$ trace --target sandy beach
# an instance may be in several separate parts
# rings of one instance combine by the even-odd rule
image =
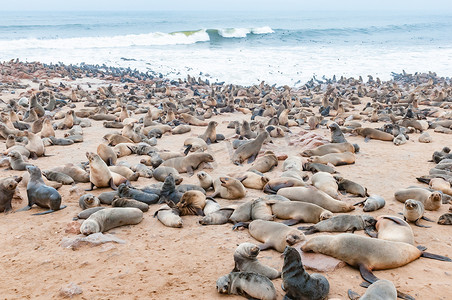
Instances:
[[[232,231],[232,224],[203,226],[198,223],[200,216],[183,216],[183,228],[167,228],[152,215],[161,206],[152,204],[139,225],[118,227],[106,232],[124,240],[125,244],[109,243],[97,246],[84,245],[74,250],[61,247],[62,239],[76,237],[76,233],[67,233],[66,229],[80,211],[79,198],[89,187],[90,183],[77,183],[75,188],[65,184],[58,190],[67,208],[47,215],[35,216],[31,214],[44,210],[35,206],[30,211],[0,214],[0,234],[3,240],[0,244],[0,266],[3,276],[0,299],[57,299],[65,296],[60,292],[72,284],[78,286],[82,292],[71,299],[227,299],[244,299],[239,296],[218,294],[215,288],[216,280],[234,268],[233,252],[241,242],[259,243],[248,234],[248,230]],[[394,199],[394,191],[414,185],[428,187],[415,179],[428,173],[436,164],[430,161],[433,152],[452,145],[451,134],[438,133],[428,128],[432,143],[418,142],[419,132],[409,133],[409,139],[405,145],[396,146],[391,142],[376,140],[365,142],[362,136],[344,134],[349,142],[358,144],[360,148],[354,164],[335,167],[341,175],[366,187],[369,194],[378,194],[386,200],[385,208],[368,213],[374,217],[385,214],[397,216],[403,209],[403,204]],[[19,70],[20,64],[9,69],[2,65],[0,79],[0,97],[2,110],[7,112],[7,103],[11,100],[17,101],[22,97],[30,97],[30,90],[39,91],[39,84],[49,81],[52,87],[43,90],[57,90],[68,97],[77,86],[92,95],[101,87],[112,85],[116,95],[130,95],[130,87],[137,87],[135,92],[140,101],[139,107],[150,108],[149,100],[159,103],[172,99],[176,102],[189,92],[189,99],[199,100],[190,87],[183,84],[176,86],[167,81],[133,78],[134,83],[120,82],[120,78],[112,76],[97,77],[75,72],[77,78],[61,77],[38,65],[36,72],[9,74],[9,70]],[[377,277],[392,281],[397,289],[418,299],[450,299],[449,285],[452,280],[452,263],[420,258],[400,268],[373,272]],[[67,146],[48,146],[45,153],[50,156],[28,161],[44,171],[70,162],[75,163],[86,162],[86,151],[96,152],[99,143],[107,143],[102,137],[108,133],[121,132],[121,129],[104,128],[103,121],[90,120],[92,126],[83,128],[83,142]],[[214,178],[224,174],[236,174],[246,171],[251,165],[236,166],[231,161],[230,143],[236,136],[235,130],[226,127],[230,121],[251,121],[251,113],[236,112],[215,114],[210,120],[218,121],[217,133],[223,133],[227,140],[209,145],[207,152],[214,156],[213,169],[203,169]],[[420,222],[433,227],[423,228],[412,225],[416,245],[426,246],[429,252],[449,256],[452,252],[452,227],[436,224],[438,218],[449,211],[450,204],[443,204],[439,210],[424,213],[436,223]],[[313,132],[329,142],[330,130],[322,125],[311,132],[306,124],[290,127],[285,137],[271,139],[272,143],[264,144],[261,151],[272,150],[277,155],[298,156],[309,147],[296,141],[305,133]],[[363,295],[366,290],[358,285],[363,281],[358,270],[347,265],[324,273],[330,284],[329,299],[348,299],[347,290],[351,289]],[[181,135],[166,133],[158,140],[156,147],[160,150],[183,152],[184,139],[204,133],[206,126],[191,126],[191,131]],[[266,250],[259,254],[260,261],[279,270],[283,264],[282,254],[274,250]],[[238,200],[216,199],[222,207],[240,204],[264,195],[263,191],[247,189],[246,197]],[[313,91],[308,97],[305,90],[293,89],[289,92],[300,98],[322,99],[328,85],[321,84],[318,91]],[[410,84],[410,90],[420,87],[430,99],[434,89],[450,91],[450,86]],[[161,87],[169,87],[172,96],[165,96],[163,92],[155,92],[149,99],[145,99],[144,89],[156,89],[155,82]],[[358,97],[360,104],[346,106],[350,111],[359,114],[372,97]],[[26,187],[19,183],[18,190],[23,198],[23,202],[13,201],[13,211],[27,205]],[[364,127],[380,128],[385,122],[372,123],[366,120],[370,115],[361,114],[362,120],[357,120]],[[140,178],[131,185],[140,188],[158,182],[153,178]],[[276,179],[282,172],[283,160],[265,176]],[[143,157],[134,154],[117,159],[134,164],[138,164]],[[182,172],[183,184],[199,184],[197,177]],[[68,105],[53,112],[69,110],[68,104],[75,104],[74,111],[84,108],[85,100],[73,103],[67,99]],[[23,175],[24,171],[2,170],[0,178]],[[342,201],[352,204],[364,199],[349,195],[340,195]],[[273,281],[280,300],[284,297],[280,278]],[[192,87],[205,96],[210,93],[209,86],[198,85]],[[319,106],[305,107],[290,107],[295,111],[306,109],[318,114]],[[130,117],[138,120],[145,115],[129,111]],[[112,189],[96,188],[91,192],[96,195]],[[245,102],[247,108],[251,110],[260,104]],[[55,130],[57,138],[62,137],[67,130]],[[362,208],[358,207],[350,214],[363,214]],[[417,110],[433,108],[422,103]],[[6,150],[5,140],[1,140],[0,150]],[[328,120],[334,118],[336,111],[331,110]],[[440,112],[450,111],[447,105]],[[354,233],[365,236],[363,230]],[[58,88],[61,82],[67,89]],[[246,96],[234,96],[240,100]],[[117,108],[113,100],[111,108]],[[373,89],[381,92],[379,86]],[[28,109],[21,108],[22,114]],[[429,116],[428,121],[436,119]]]

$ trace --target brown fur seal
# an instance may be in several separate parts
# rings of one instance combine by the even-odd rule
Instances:
[[[246,190],[242,183],[238,180],[230,177],[220,177],[215,180],[213,184],[215,192],[212,195],[213,198],[218,196],[224,199],[231,199],[229,200],[239,199],[245,197]]]
[[[348,152],[355,153],[355,146],[350,143],[346,142],[344,143],[333,143],[322,145],[312,149],[306,150],[301,153],[301,155],[306,157],[315,156],[321,156],[332,153],[339,153]]]
[[[272,214],[272,210],[270,205],[267,204],[267,202],[260,198],[252,200],[251,209],[251,219],[254,220],[264,220],[271,221],[274,219],[274,215]]]
[[[337,175],[334,176],[338,184],[338,189],[342,191],[342,190],[348,193],[362,197],[364,197],[369,196],[367,192],[367,188],[366,188],[361,185],[350,180],[346,179],[341,176]]]
[[[140,223],[143,218],[143,213],[140,209],[128,207],[124,208],[108,208],[100,210],[94,213],[87,219],[83,222],[80,228],[80,232],[83,234],[88,235],[99,232],[104,232],[116,227],[127,225],[134,225]]]
[[[291,200],[312,203],[318,205],[334,213],[339,212],[347,212],[351,211],[355,209],[353,206],[341,201],[336,200],[331,197],[325,193],[313,187],[291,187],[289,188],[283,188],[279,190],[277,194],[285,197]]]
[[[311,177],[311,181],[313,185],[314,186],[318,189],[324,192],[333,198],[338,199],[339,197],[338,190],[338,186],[334,177],[330,173],[326,172],[317,172]]]
[[[366,291],[364,295],[360,297],[358,294],[348,289],[348,295],[351,300],[397,300],[397,291],[393,283],[388,280],[380,279],[369,286]]]
[[[422,256],[447,261],[452,261],[448,258],[421,251],[412,245],[406,243],[389,241],[360,236],[348,233],[343,233],[334,236],[328,235],[321,235],[312,238],[301,247],[304,252],[316,252],[331,256],[343,261],[352,266],[359,268],[362,278],[371,283],[378,280],[372,272],[372,270],[382,270],[395,268],[406,265]]]
[[[166,178],[169,174],[172,174],[174,178],[176,184],[180,184],[183,180],[178,171],[174,168],[172,167],[160,166],[154,170],[153,175],[154,178],[159,181],[164,182]]]
[[[423,203],[426,210],[437,210],[441,207],[441,203],[442,197],[440,192],[430,192],[429,190],[421,188],[410,188],[406,189],[397,190],[394,195],[396,199],[400,202],[404,203],[408,199],[412,199],[417,200]]]
[[[23,159],[22,155],[19,152],[15,151],[10,151],[8,154],[9,159],[10,163],[10,166],[12,170],[22,171],[26,170],[27,165],[28,166],[32,166],[32,164],[28,163],[26,163]]]
[[[115,196],[111,204],[113,208],[114,207],[132,207],[140,209],[143,212],[147,212],[149,209],[149,205],[143,202],[132,199],[122,198]]]
[[[265,185],[263,189],[265,193],[269,193],[273,194],[277,193],[280,189],[288,187],[295,187],[300,186],[304,187],[308,185],[303,181],[302,180],[291,177],[280,177],[278,178],[272,179],[268,181]]]
[[[234,164],[240,165],[244,161],[248,159],[248,163],[252,163],[254,161],[258,154],[264,142],[269,136],[267,132],[262,132],[252,141],[242,145],[236,149],[236,150],[233,155],[232,160]]]
[[[113,172],[119,174],[127,179],[127,180],[132,181],[137,181],[140,175],[139,174],[134,172],[129,168],[125,166],[110,166],[109,168],[111,172]]]
[[[441,215],[437,223],[441,225],[452,225],[452,213],[448,213]]]
[[[237,179],[247,188],[262,190],[267,183],[268,183],[269,179],[261,173],[259,172],[258,172],[249,171],[236,178]]]
[[[213,187],[213,180],[211,176],[207,173],[205,171],[201,171],[197,173],[198,180],[199,178],[200,185],[203,189],[207,191],[209,188]]]
[[[214,121],[210,121],[206,130],[203,134],[198,137],[200,138],[206,142],[208,144],[210,144],[216,142],[216,128],[218,124],[218,122]]]
[[[263,243],[259,247],[260,250],[264,250],[272,248],[282,253],[286,246],[290,246],[305,240],[304,234],[300,231],[284,224],[271,221],[259,220],[255,220],[248,224],[244,223],[238,223],[233,227],[236,228],[244,226],[249,228],[249,232],[252,237],[259,241]]]
[[[64,185],[71,185],[75,183],[75,182],[73,179],[73,178],[66,174],[59,172],[48,170],[44,170],[43,172],[42,170],[42,175],[44,175],[48,180],[58,182]]]
[[[250,243],[241,243],[236,249],[234,253],[234,260],[235,264],[234,268],[231,272],[252,272],[260,274],[272,280],[280,277],[281,273],[275,269],[264,265],[259,262],[257,258],[260,251],[259,247],[257,245]]]
[[[325,276],[317,273],[309,274],[304,269],[299,252],[295,248],[287,246],[283,254],[284,256],[284,263],[281,276],[283,280],[282,287],[286,294],[284,299],[298,299],[321,300],[326,300],[328,297],[330,286],[328,281]]]
[[[50,210],[41,213],[33,214],[36,215],[41,215],[54,212],[64,208],[67,206],[60,206],[62,201],[61,196],[55,188],[45,185],[45,184],[42,178],[41,171],[38,167],[34,166],[27,166],[27,170],[30,175],[30,178],[27,185],[27,189],[28,205],[17,211],[23,211],[31,209],[34,204],[38,205],[39,207],[46,208],[50,208]]]
[[[113,147],[113,150],[118,158],[130,155],[134,153],[135,152],[135,148],[134,144],[130,143],[122,143]]]
[[[264,173],[269,171],[274,167],[278,165],[278,159],[274,153],[273,151],[265,151],[264,155],[263,156],[256,159],[251,168],[247,169],[250,171],[255,170],[259,172]]]
[[[317,205],[309,203],[293,201],[277,201],[271,204],[271,208],[273,213],[278,219],[287,220],[282,223],[290,226],[296,224],[300,222],[307,223],[317,223],[323,220],[327,220],[333,216],[332,212],[329,211]]]
[[[206,126],[208,125],[207,122],[202,121],[195,117],[187,113],[181,113],[180,116],[184,121],[185,123],[196,126]]]
[[[89,193],[89,194],[82,195],[79,199],[79,206],[84,210],[89,208],[96,207],[100,206],[101,204],[100,200],[94,195]]]
[[[104,136],[104,139],[108,141],[108,145],[113,146],[115,146],[121,143],[132,143],[134,142],[130,139],[121,135],[117,134],[108,134]]]
[[[198,220],[201,225],[219,225],[226,224],[234,211],[234,209],[230,208],[222,208],[218,210],[210,213],[205,213],[205,215],[202,219]]]
[[[405,201],[404,206],[403,212],[404,220],[409,222],[413,222],[416,226],[429,228],[430,226],[419,224],[419,220],[422,219],[433,222],[433,221],[423,216],[425,211],[423,203],[419,201],[411,199],[409,199]]]
[[[99,144],[99,146],[97,148],[97,153],[107,165],[107,166],[111,166],[115,165],[117,160],[117,156],[114,150],[108,146],[104,144]]]
[[[371,195],[365,200],[354,204],[354,206],[359,205],[364,205],[363,210],[365,212],[369,212],[377,210],[385,206],[385,199],[378,195]]]
[[[206,162],[213,162],[214,160],[213,156],[208,153],[195,153],[189,155],[185,157],[180,157],[174,158],[164,161],[160,166],[174,167],[178,172],[182,173],[187,172],[191,176],[193,175],[193,171],[198,168],[201,163]]]
[[[183,222],[180,216],[179,215],[180,211],[175,208],[171,208],[167,205],[166,204],[160,208],[154,213],[154,217],[158,217],[156,218],[164,225],[168,227],[179,228],[183,227]]]
[[[46,118],[44,121],[43,126],[40,133],[41,138],[53,136],[55,137],[55,132],[52,125],[50,121],[50,119]]]
[[[432,178],[429,183],[429,187],[434,190],[443,192],[445,194],[452,196],[452,191],[450,182],[447,181],[442,178]]]
[[[349,152],[345,152],[343,153],[332,153],[321,156],[312,156],[308,158],[308,162],[315,163],[327,164],[329,163],[335,166],[338,166],[350,164],[354,164],[355,162],[355,156],[353,153]]]
[[[246,201],[238,206],[234,211],[230,217],[229,220],[234,223],[245,222],[249,221],[251,218],[251,211],[252,201]]]
[[[181,216],[188,215],[197,215],[204,216],[203,210],[206,204],[206,196],[202,192],[195,190],[190,190],[185,192],[182,196],[180,200],[177,204],[177,208],[179,209]]]
[[[0,180],[0,212],[3,212],[8,213],[12,211],[12,207],[11,202],[16,190],[16,188],[18,184],[22,179],[22,177],[14,176],[16,177],[10,177],[4,178]]]
[[[208,146],[207,144],[203,139],[195,137],[189,137],[184,141],[184,145],[186,148],[184,152],[185,156],[186,155],[191,151],[192,152],[203,152],[207,150]]]
[[[85,183],[90,181],[89,174],[88,172],[87,172],[83,169],[71,163],[70,163],[51,169],[51,171],[59,172],[65,174],[69,176],[76,182],[78,182]]]
[[[90,166],[90,179],[91,187],[87,190],[92,190],[95,186],[99,188],[102,187],[110,187],[115,190],[117,189],[114,183],[112,175],[106,164],[100,157],[100,156],[92,152],[86,152],[86,157],[88,158]]]
[[[318,232],[346,232],[350,231],[352,232],[359,230],[363,230],[368,227],[372,227],[375,226],[376,220],[372,217],[368,215],[338,215],[322,221],[312,226],[304,227],[298,227],[298,229],[307,231],[303,232],[307,235],[312,234]]]
[[[174,135],[175,134],[183,134],[191,131],[191,127],[188,125],[184,125],[182,124],[177,126],[170,132]]]
[[[374,128],[357,128],[352,131],[353,132],[364,137],[365,137],[365,141],[367,142],[371,139],[375,139],[385,141],[393,141],[394,137],[393,135]]]
[[[275,288],[272,282],[266,277],[262,275],[256,273],[250,272],[232,272],[228,274],[219,278],[216,282],[216,288],[219,294],[231,294],[240,295],[248,298],[249,299],[272,300],[276,300],[277,296]]]
[[[30,151],[30,155],[31,157],[36,156],[36,157],[45,156],[45,150],[44,145],[40,137],[39,137],[31,132],[27,131],[24,132],[27,134],[28,141],[27,145],[25,147]]]
[[[377,222],[375,225],[375,228],[377,232],[375,235],[370,228],[366,228],[366,233],[373,237],[384,240],[407,243],[413,245],[414,245],[414,234],[409,224],[405,221],[397,217],[388,215],[381,215],[376,218]]]

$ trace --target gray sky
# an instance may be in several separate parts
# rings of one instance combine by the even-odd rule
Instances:
[[[311,0],[214,0],[207,1],[203,0],[105,0],[7,0],[1,4],[2,10],[17,10],[21,11],[30,10],[137,10],[139,11],[148,10],[154,11],[157,10],[231,10],[238,11],[243,10],[247,11],[252,10],[286,11],[301,10],[385,10],[405,10],[452,11],[452,0],[446,0],[345,0],[341,1],[337,0],[323,0],[319,1]]]

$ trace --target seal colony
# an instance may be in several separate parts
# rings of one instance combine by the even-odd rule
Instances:
[[[2,163],[7,170],[2,170],[1,233],[5,240],[0,249],[7,257],[15,246],[22,248],[14,257],[17,269],[26,268],[20,277],[26,279],[29,273],[52,282],[68,269],[77,282],[82,282],[84,296],[112,298],[112,293],[122,294],[133,283],[139,295],[152,298],[189,297],[220,299],[218,292],[262,299],[294,298],[316,292],[315,298],[346,298],[349,288],[362,295],[373,294],[360,288],[356,260],[368,268],[360,270],[369,281],[375,280],[366,270],[396,268],[376,273],[390,287],[396,286],[400,296],[408,299],[418,293],[419,299],[446,296],[440,284],[424,273],[426,258],[442,258],[444,262],[429,260],[428,269],[440,278],[451,250],[448,239],[451,234],[449,205],[451,174],[448,134],[451,124],[451,81],[433,74],[394,74],[394,79],[385,83],[371,77],[367,80],[349,78],[313,80],[298,88],[278,87],[263,83],[248,87],[209,82],[198,78],[171,80],[131,70],[85,65],[79,66],[49,65],[11,61],[0,64],[0,135],[4,144]],[[314,243],[327,231],[333,231],[332,238],[354,230],[360,246],[380,245],[385,258],[393,258],[389,263],[376,256],[365,260],[346,248],[327,253],[339,257],[351,266],[323,270],[318,256],[295,255],[306,240],[305,250],[315,250]],[[85,247],[60,258],[59,240],[80,232],[84,234],[107,232],[126,240],[126,244],[101,249]],[[425,216],[433,220],[426,228],[416,227],[423,212],[419,212],[412,218],[403,209],[411,200],[425,204]],[[6,277],[5,298],[41,296],[32,289],[15,291],[7,287],[15,285]],[[102,282],[123,272],[128,274],[112,290]],[[250,230],[231,230],[232,224],[249,221]],[[125,264],[116,265],[101,257],[112,254]],[[96,276],[98,289],[82,279],[87,276]],[[16,213],[26,203],[43,207]],[[374,226],[378,232],[373,239],[364,235]],[[418,137],[429,133],[430,143],[420,143]],[[73,261],[82,262],[82,270],[73,270]],[[395,217],[403,210],[409,223]],[[405,249],[410,254],[406,262],[400,253]],[[11,265],[1,263],[3,270],[10,272]],[[426,283],[433,287],[427,291],[419,287]],[[46,249],[36,258],[36,249]],[[65,232],[65,224],[76,229]],[[60,288],[51,283],[49,288],[56,291]],[[249,242],[236,250],[241,242]],[[439,240],[432,244],[432,235]]]

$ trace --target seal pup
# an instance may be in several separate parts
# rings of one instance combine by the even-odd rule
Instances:
[[[348,291],[348,295],[351,300],[397,300],[397,291],[394,285],[390,280],[380,279],[370,285],[367,289],[365,294],[361,297],[356,293],[349,289]]]
[[[302,180],[296,178],[290,177],[278,177],[280,178],[275,178],[268,181],[263,188],[263,192],[271,194],[276,194],[280,189],[288,187],[296,187],[298,186],[305,187],[309,185]]]
[[[234,260],[235,264],[234,268],[231,272],[252,272],[260,274],[267,277],[271,280],[275,279],[281,276],[281,273],[275,269],[264,265],[257,259],[260,250],[258,246],[252,243],[241,243],[236,249],[234,253]]]
[[[255,220],[249,223],[238,223],[234,225],[233,230],[242,227],[247,227],[251,236],[264,244],[259,245],[259,250],[274,249],[277,251],[282,253],[287,245],[291,246],[297,243],[306,240],[303,232],[288,226],[284,224],[271,221],[259,220]]]
[[[309,235],[318,232],[345,232],[350,231],[353,233],[357,230],[363,230],[368,227],[374,227],[377,222],[372,216],[368,215],[348,215],[338,215],[322,221],[312,226],[306,226],[298,227],[299,230],[303,230],[305,235]]]
[[[143,213],[140,209],[131,207],[123,207],[119,208],[106,208],[98,211],[89,216],[82,224],[80,228],[80,233],[87,235],[100,232],[104,232],[116,227],[127,225],[135,225],[141,222],[143,218]]]
[[[300,255],[296,249],[292,247],[286,246],[283,254],[284,256],[284,263],[281,276],[283,281],[282,288],[286,293],[284,299],[298,299],[321,300],[327,299],[328,297],[330,286],[328,281],[325,276],[317,273],[309,274],[305,271]]]
[[[167,205],[165,204],[157,210],[154,214],[154,219],[156,216],[158,220],[164,225],[168,227],[179,228],[183,227],[183,222],[181,217],[179,216],[180,212],[177,208],[171,208]]]
[[[243,296],[249,299],[272,300],[276,300],[277,298],[276,290],[272,282],[265,276],[256,273],[250,272],[230,272],[232,273],[223,276],[219,278],[216,282],[216,288],[219,294],[233,294]]]
[[[22,171],[26,170],[27,165],[28,166],[32,166],[32,164],[28,163],[26,163],[23,159],[22,155],[19,152],[15,151],[10,151],[8,154],[11,169],[14,170]]]
[[[203,210],[206,205],[206,196],[202,192],[195,190],[189,190],[184,193],[177,204],[177,208],[179,209],[181,216],[188,215],[197,215],[204,216]]]
[[[213,212],[207,213],[204,209],[205,216],[201,219],[199,220],[199,224],[204,225],[220,225],[225,224],[230,221],[229,220],[234,210],[233,208],[222,208],[218,210]]]
[[[90,181],[91,187],[87,191],[93,190],[94,186],[99,187],[97,188],[104,187],[110,187],[114,190],[118,189],[117,188],[114,183],[112,175],[107,165],[101,158],[99,155],[92,152],[86,152],[86,157],[88,158],[90,166]]]
[[[237,148],[232,157],[232,162],[237,165],[243,164],[243,161],[248,160],[248,163],[252,163],[256,158],[265,140],[269,138],[268,132],[264,131],[257,136],[254,140],[242,145]]]
[[[209,188],[213,187],[213,180],[211,176],[207,173],[205,171],[201,171],[197,173],[198,180],[199,178],[200,185],[203,189],[207,191]]]
[[[432,226],[428,226],[420,224],[419,225],[419,220],[422,219],[432,222],[434,221],[425,217],[424,214],[425,211],[423,203],[419,201],[411,199],[409,199],[405,201],[404,206],[403,212],[404,220],[406,221],[413,222],[416,226],[429,228]]]
[[[42,170],[42,175],[46,177],[48,180],[58,182],[64,185],[73,185],[75,182],[73,178],[66,174],[59,172],[48,170],[44,170],[43,172]]]
[[[66,208],[66,206],[61,206],[61,196],[55,188],[45,185],[41,174],[41,170],[35,166],[27,166],[27,170],[30,175],[30,178],[27,185],[27,189],[28,205],[18,211],[30,210],[34,203],[40,207],[45,208],[49,208],[51,209],[40,213],[33,214],[35,215],[41,215],[54,212],[55,211]]]
[[[215,180],[213,184],[215,192],[210,196],[214,198],[218,196],[224,199],[229,199],[231,200],[243,198],[246,194],[246,190],[242,183],[238,180],[234,178],[230,177],[220,177]]]
[[[355,203],[354,206],[361,205],[363,205],[363,211],[365,212],[369,212],[377,210],[385,206],[385,202],[384,198],[378,195],[370,195],[366,200],[359,202]]]
[[[101,204],[100,200],[95,195],[88,193],[89,194],[82,195],[79,199],[79,206],[84,210],[89,208],[96,207],[100,206]]]
[[[210,121],[206,130],[203,134],[198,137],[200,138],[206,142],[208,144],[215,143],[216,141],[216,128],[218,124],[218,122],[214,121]]]
[[[381,215],[376,218],[377,222],[375,226],[376,233],[370,226],[364,229],[369,236],[380,239],[385,240],[397,242],[402,242],[414,245],[414,234],[412,230],[410,225],[405,221],[397,217],[388,215]]]
[[[5,214],[10,212],[12,211],[12,207],[11,202],[14,195],[16,191],[16,188],[18,184],[22,179],[22,177],[15,176],[13,177],[8,177],[0,180],[0,212],[5,212]]]
[[[148,204],[148,205],[157,203],[160,197],[159,195],[152,193],[145,192],[138,189],[136,189],[123,183],[118,186],[117,191],[117,195],[120,197],[125,198],[129,198]],[[112,200],[113,201],[114,197]]]
[[[439,218],[437,223],[441,225],[452,225],[452,213],[446,213],[442,215]]]
[[[441,207],[442,201],[442,197],[441,193],[436,191],[432,192],[426,189],[422,188],[409,188],[407,189],[401,189],[395,192],[394,196],[396,200],[402,203],[409,199],[417,200],[423,203],[426,210],[437,210]]]
[[[159,166],[154,170],[153,175],[154,178],[159,181],[164,182],[167,177],[167,176],[171,174],[174,178],[176,184],[180,184],[183,180],[178,171],[174,168],[173,167]]]
[[[149,205],[143,202],[132,199],[122,198],[115,196],[111,204],[113,208],[114,207],[132,207],[137,208],[144,212],[147,212],[149,209]]]
[[[359,184],[350,180],[346,179],[339,175],[335,175],[334,177],[336,180],[338,185],[338,189],[357,196],[364,197],[369,196],[367,192],[367,188],[366,188]]]
[[[333,122],[328,126],[331,132],[331,143],[347,143],[347,141],[344,136],[338,124]]]
[[[160,166],[172,167],[176,169],[180,173],[188,173],[190,177],[194,174],[194,170],[198,168],[201,163],[206,163],[215,161],[212,155],[208,153],[195,153],[189,155],[185,157],[180,157],[172,158],[163,162]]]

